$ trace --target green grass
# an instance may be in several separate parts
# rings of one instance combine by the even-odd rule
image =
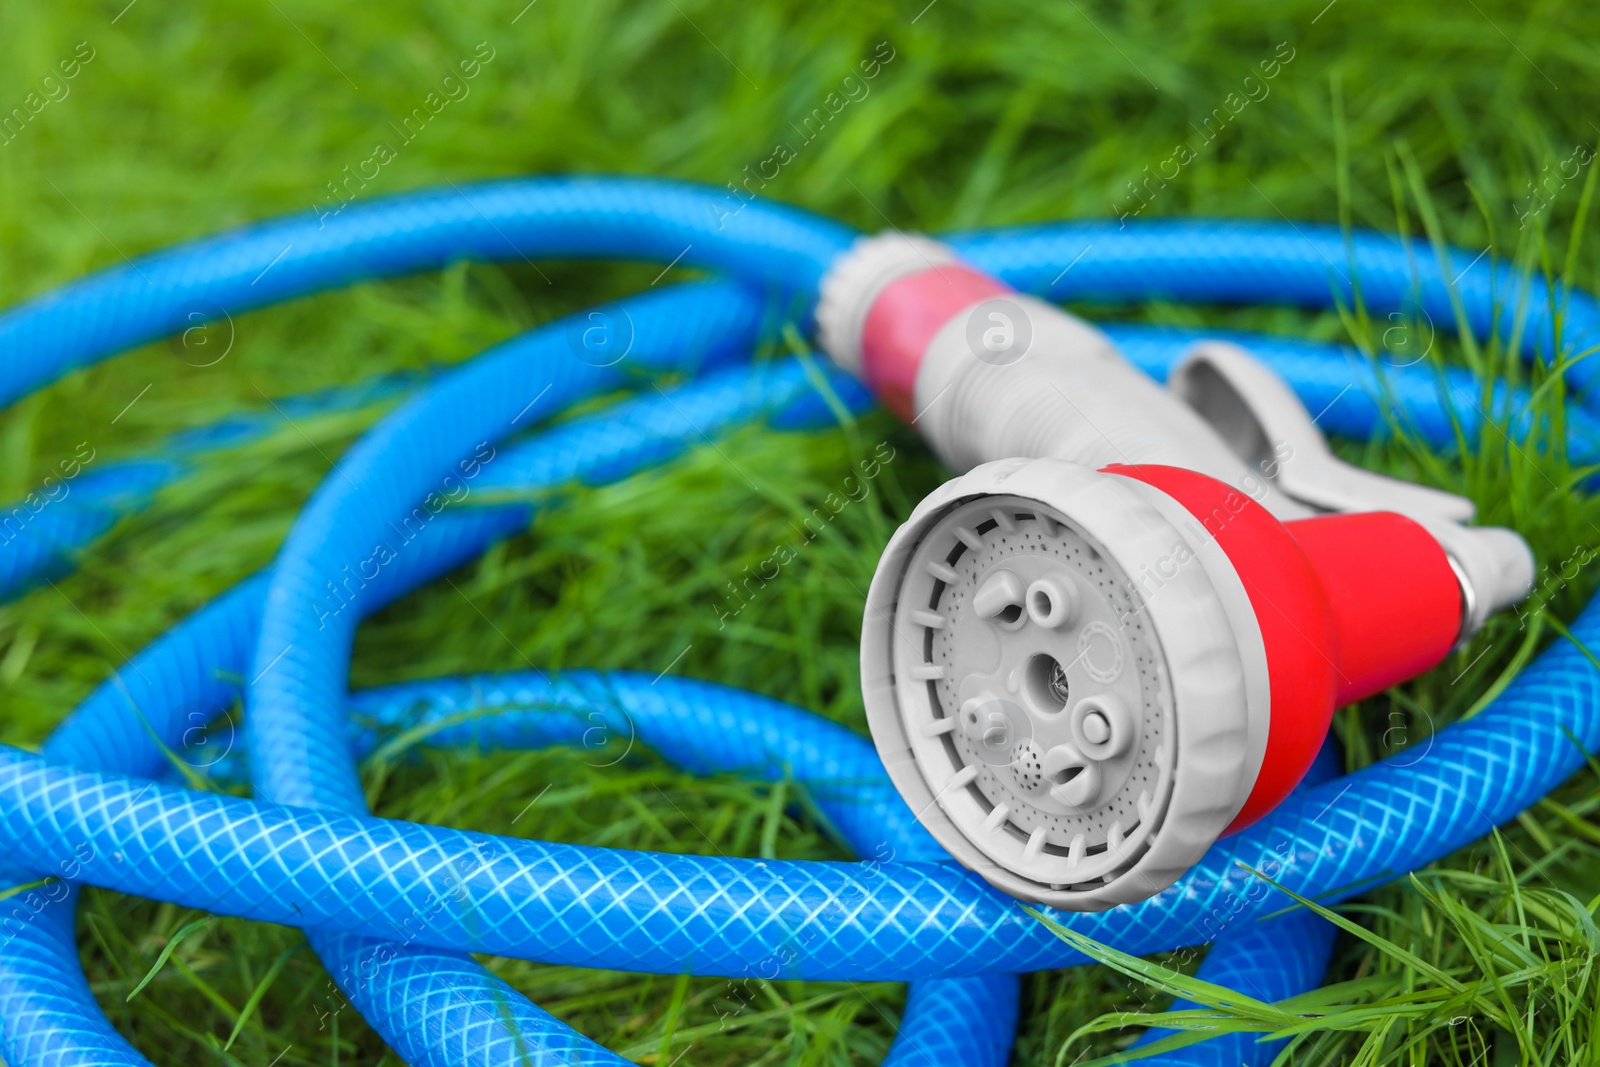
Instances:
[[[869,229],[957,227],[1112,214],[1129,207],[1126,185],[1174,154],[1263,61],[1294,54],[1141,215],[1284,217],[1424,232],[1594,288],[1595,237],[1575,238],[1582,174],[1518,229],[1536,182],[1600,137],[1599,18],[1581,2],[1198,4],[875,3],[587,2],[343,5],[62,1],[0,8],[0,114],[11,111],[86,40],[95,57],[0,152],[0,301],[6,304],[139,252],[274,213],[307,210],[483,41],[494,53],[471,87],[382,169],[369,194],[525,172],[627,171],[727,183],[758,164],[884,40],[895,58],[764,190]],[[853,429],[796,437],[749,429],[710,449],[616,486],[585,492],[459,574],[395,605],[363,628],[352,672],[357,685],[467,670],[610,665],[676,671],[774,694],[864,730],[854,667],[862,591],[892,526],[942,475],[909,433],[874,414]],[[1600,774],[1583,774],[1489,840],[1341,910],[1367,935],[1342,934],[1328,989],[1291,1008],[1311,1018],[1293,1063],[1495,1065],[1595,1062],[1592,898],[1600,885]],[[445,365],[556,314],[647,285],[657,268],[558,264],[544,270],[473,265],[321,296],[240,318],[227,359],[200,369],[177,342],[157,344],[68,379],[0,414],[0,500],[21,496],[84,440],[103,458],[136,453],[164,433],[275,397],[395,368]],[[32,744],[129,653],[267,559],[328,463],[378,412],[317,418],[220,457],[119,529],[69,578],[0,608],[0,740]],[[223,919],[192,929],[133,999],[127,997],[196,913],[91,890],[80,923],[85,965],[101,1003],[124,1034],[157,1063],[395,1063],[351,1010],[331,1015],[327,979],[296,931]],[[601,770],[566,752],[493,755],[429,752],[424,765],[367,770],[379,813],[567,841],[696,852],[838,858],[839,847],[767,786],[688,779],[647,755]],[[608,974],[494,959],[496,971],[578,1029],[645,1064],[874,1064],[891,1039],[904,995],[901,986],[777,983],[735,1000],[726,981]],[[1473,495],[1488,520],[1516,524],[1554,568],[1600,538],[1596,504],[1569,493],[1575,476],[1559,456],[1489,435],[1477,452],[1446,458],[1415,447],[1402,432],[1381,443],[1341,445],[1349,457]],[[1597,583],[1584,567],[1525,629],[1504,618],[1426,679],[1342,713],[1336,726],[1356,767],[1474,710],[1505,670],[1572,616]],[[1086,1025],[1161,1008],[1184,981],[1128,964],[1030,976],[1014,1062],[1031,1066],[1115,1053],[1133,1032]],[[717,628],[724,583],[761,559],[880,440],[897,450],[867,501],[851,507],[730,625]],[[1114,314],[1372,341],[1390,326],[1350,315],[1150,305]],[[1496,371],[1505,357],[1440,341],[1437,354]],[[1288,1029],[1283,1014],[1232,1010],[1226,1024]]]

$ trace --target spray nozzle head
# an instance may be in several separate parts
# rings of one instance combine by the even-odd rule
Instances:
[[[869,593],[861,647],[864,696],[874,739],[896,786],[933,835],[957,858],[1012,895],[1071,910],[1096,910],[1149,897],[1172,883],[1220,836],[1249,824],[1276,806],[1300,780],[1323,743],[1335,704],[1363,697],[1434,666],[1455,644],[1463,620],[1463,600],[1453,559],[1422,523],[1392,512],[1327,515],[1281,522],[1259,503],[1217,479],[1175,466],[1115,466],[1095,471],[1059,459],[982,464],[930,494],[889,542]]]
[[[1252,703],[1245,662],[1212,575],[1195,561],[1186,536],[1123,479],[1059,461],[985,464],[934,493],[891,540],[869,594],[862,664],[874,736],[898,786],[935,836],[961,860],[1014,895],[1065,907],[1091,910],[1152,895],[1192,864],[1232,819],[1248,789],[1251,715],[1265,716],[1264,691]]]
[[[874,738],[894,781],[932,832],[957,858],[1016,896],[1085,911],[1145,898],[1171,883],[1222,833],[1248,825],[1282,800],[1315,758],[1336,701],[1356,700],[1430,668],[1493,611],[1521,597],[1532,578],[1531,554],[1513,532],[1467,528],[1473,504],[1455,495],[1364,471],[1336,459],[1300,400],[1266,367],[1233,345],[1203,343],[1173,370],[1165,390],[1133,366],[1091,325],[960,263],[947,246],[895,234],[861,240],[827,273],[817,314],[823,345],[963,475],[930,496],[891,541],[870,590],[863,637],[862,682]]]

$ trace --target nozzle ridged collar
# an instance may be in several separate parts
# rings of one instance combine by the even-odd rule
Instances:
[[[950,247],[923,235],[891,232],[859,238],[833,265],[822,280],[816,315],[820,344],[838,366],[859,377],[862,373],[861,339],[867,315],[879,294],[892,282],[904,276],[958,261]]]

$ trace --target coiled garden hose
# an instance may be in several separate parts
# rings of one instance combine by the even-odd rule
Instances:
[[[58,879],[0,902],[0,1055],[11,1065],[145,1063],[99,1012],[78,963],[72,925],[78,883],[301,927],[346,998],[410,1064],[624,1063],[552,1018],[465,955],[476,950],[551,962],[665,973],[914,982],[890,1062],[1004,1063],[1016,1009],[1017,973],[1086,961],[1009,899],[943,856],[897,798],[867,742],[811,714],[711,684],[625,674],[442,680],[351,696],[345,671],[358,619],[527,524],[533,504],[434,508],[452,479],[528,489],[609,480],[665,459],[732,422],[757,417],[799,427],[826,419],[810,367],[794,361],[742,366],[780,300],[804,312],[852,232],[796,210],[753,201],[732,213],[719,191],[643,179],[512,180],[353,205],[325,227],[308,216],[272,222],[152,255],[37,298],[0,316],[0,397],[9,402],[67,371],[211,317],[362,279],[438,267],[452,260],[604,256],[682,263],[728,276],[631,298],[609,308],[631,335],[624,361],[586,360],[571,340],[594,323],[583,314],[513,339],[424,387],[356,443],[311,498],[270,569],[215,600],[133,658],[68,717],[38,754],[0,748],[0,824],[6,885]],[[1177,883],[1149,900],[1099,913],[1053,913],[1062,925],[1133,954],[1215,942],[1202,972],[1247,983],[1243,992],[1275,1000],[1316,982],[1331,934],[1302,914],[1266,920],[1302,924],[1306,936],[1266,938],[1256,920],[1287,903],[1245,868],[1266,872],[1295,892],[1333,901],[1445,855],[1513,816],[1583,765],[1583,749],[1600,744],[1600,674],[1571,642],[1551,646],[1474,719],[1441,729],[1429,748],[1320,785],[1312,778],[1262,821],[1217,845]],[[791,767],[864,862],[784,862],[649,854],[543,843],[372,818],[357,782],[351,707],[384,725],[437,717],[437,740],[525,746],[637,737],[690,769],[773,775]],[[1600,310],[1580,293],[1561,299],[1464,253],[1422,258],[1389,237],[1254,223],[1039,226],[949,239],[969,262],[1039,295],[1327,305],[1355,294],[1376,313],[1417,309],[1439,321],[1458,303],[1474,331],[1505,330],[1496,302],[1526,299],[1519,337],[1530,356],[1600,337]],[[204,720],[239,695],[232,677],[253,679],[243,692],[254,801],[153,781]],[[1280,343],[1256,349],[1310,404],[1353,375],[1345,352]],[[1453,378],[1442,391],[1420,366],[1390,373],[1382,386],[1426,437],[1445,443]],[[584,397],[658,371],[691,371],[692,381],[505,443]],[[1167,1063],[1271,1057],[1270,1046],[1233,1039],[1181,1049]],[[1371,397],[1327,409],[1323,426],[1359,435],[1374,429]],[[1158,371],[1177,343],[1146,330],[1142,366]],[[847,376],[824,371],[837,396],[859,410],[870,400]],[[1600,616],[1591,605],[1570,627],[1579,643],[1600,639]],[[361,576],[332,602],[325,587],[354,570]],[[1590,450],[1585,419],[1568,428]]]
[[[143,509],[160,489],[183,479],[199,455],[248,443],[287,425],[289,421],[327,413],[354,410],[392,398],[419,383],[416,375],[383,374],[355,384],[277,400],[270,411],[240,412],[210,424],[171,434],[146,456],[108,461],[86,440],[48,476],[45,483],[22,499],[0,507],[0,599],[9,598],[37,581],[71,569],[74,556],[109,530],[121,516]]]

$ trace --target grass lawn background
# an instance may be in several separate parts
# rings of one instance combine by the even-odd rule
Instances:
[[[603,170],[736,183],[787,143],[794,153],[763,191],[861,226],[930,230],[1118,214],[1308,219],[1437,235],[1593,289],[1596,243],[1577,223],[1588,166],[1600,134],[1600,15],[1582,2],[1089,3],[736,3],[693,0],[346,4],[60,0],[0,7],[0,113],[49,99],[0,145],[0,301],[7,305],[125,257],[269,215],[332,207],[331,188],[386,143],[396,149],[364,195],[516,174]],[[942,475],[911,435],[877,413],[853,428],[799,436],[747,428],[722,443],[755,488],[713,448],[615,486],[583,492],[462,572],[393,606],[363,628],[353,670],[356,685],[472,670],[601,666],[684,673],[763,691],[864,730],[855,670],[861,596],[892,527]],[[1597,1005],[1591,899],[1600,888],[1600,779],[1585,773],[1489,841],[1344,910],[1374,936],[1342,936],[1319,1029],[1291,1054],[1295,1063],[1590,1063]],[[179,340],[157,344],[69,378],[0,414],[0,501],[20,498],[86,440],[101,458],[136,454],[167,433],[280,397],[400,369],[438,368],[568,311],[647,286],[659,266],[561,264],[473,265],[326,294],[239,318],[226,360],[197,368]],[[0,607],[0,741],[32,745],[117,664],[186,613],[268,561],[297,509],[341,450],[381,409],[304,419],[256,444],[219,454],[100,544],[74,575]],[[137,997],[126,998],[193,912],[90,890],[79,923],[86,969],[112,1021],[158,1064],[397,1063],[353,1011],[324,1016],[326,979],[296,930],[219,919],[187,937]],[[371,798],[379,814],[559,840],[692,852],[839,858],[841,850],[771,787],[686,778],[646,754],[605,770],[561,751],[491,756],[428,751],[420,765],[368,767]],[[495,970],[562,1019],[643,1064],[875,1064],[893,1037],[903,986],[778,982],[741,1006],[723,980],[607,974],[493,959]],[[1353,458],[1474,495],[1486,519],[1519,526],[1549,565],[1600,539],[1593,505],[1566,492],[1575,476],[1557,456],[1491,435],[1468,456],[1429,457],[1402,440],[1340,447]],[[1492,683],[1572,616],[1596,583],[1583,569],[1528,626],[1502,619],[1427,679],[1339,716],[1352,767],[1412,743],[1473,708]],[[1134,1031],[1067,1037],[1101,1013],[1161,1009],[1165,994],[1103,967],[1029,977],[1015,1063],[1033,1065],[1116,1051]],[[759,561],[881,441],[895,450],[866,501],[853,505],[729,626],[718,628],[725,583]],[[1373,341],[1393,326],[1279,309],[1191,309],[1155,304],[1096,313]],[[396,130],[464,59],[480,72],[406,144]],[[1195,156],[1146,205],[1129,190],[1183,145]],[[1499,367],[1499,352],[1466,352],[1441,336],[1434,355]],[[851,100],[820,129],[802,124],[834,92]],[[870,57],[881,62],[870,82],[845,82]],[[546,785],[547,800],[510,824]],[[1403,322],[1390,346],[1416,342]]]

